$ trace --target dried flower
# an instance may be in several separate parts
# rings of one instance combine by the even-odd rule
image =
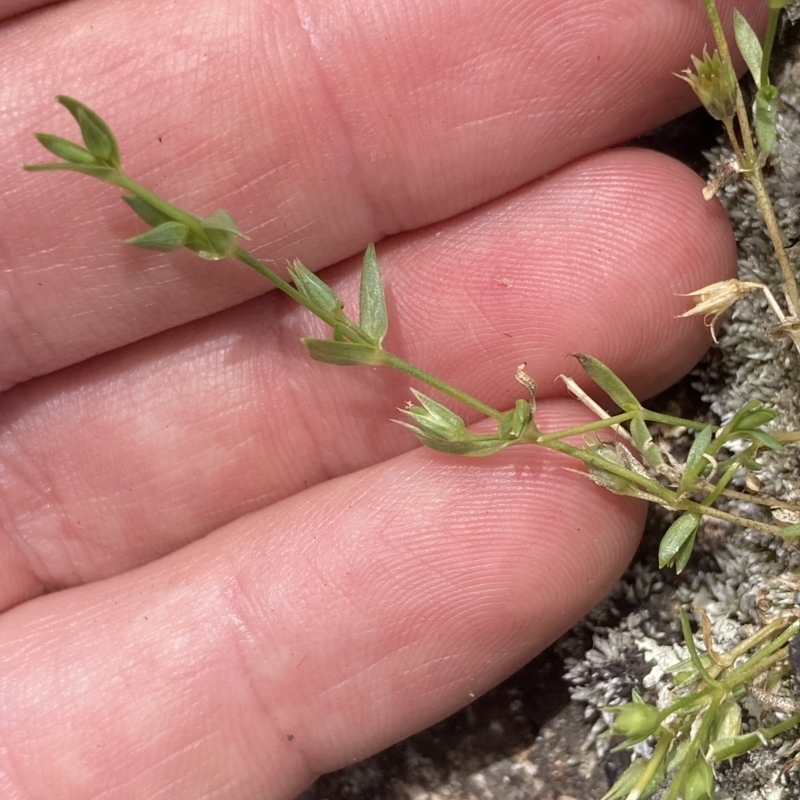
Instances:
[[[718,319],[726,312],[728,308],[750,291],[764,288],[763,284],[752,282],[741,281],[737,279],[730,279],[714,283],[700,289],[680,296],[694,297],[695,307],[678,316],[685,317],[702,314],[706,325],[710,328],[714,341],[717,341],[714,327]]]

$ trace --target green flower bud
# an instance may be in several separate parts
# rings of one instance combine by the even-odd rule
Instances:
[[[711,116],[719,120],[729,120],[734,116],[736,108],[736,96],[738,85],[732,66],[727,62],[723,63],[716,49],[711,57],[704,51],[702,60],[692,56],[694,71],[688,69],[678,76],[689,84]]]
[[[661,715],[658,709],[654,706],[635,699],[634,701],[618,706],[607,707],[603,710],[612,712],[616,715],[610,727],[611,733],[626,736],[630,744],[641,741],[655,733],[661,723]]]

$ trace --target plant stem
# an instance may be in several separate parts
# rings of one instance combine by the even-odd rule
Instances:
[[[397,356],[384,350],[382,354],[381,363],[392,368],[399,370],[441,392],[488,417],[499,420],[503,417],[503,413],[485,404],[479,400],[452,386]]]
[[[767,193],[760,167],[755,166],[749,177],[758,205],[774,248],[781,271],[788,301],[790,308],[790,316],[795,317],[800,316],[800,295],[794,273],[788,257],[770,199]]]

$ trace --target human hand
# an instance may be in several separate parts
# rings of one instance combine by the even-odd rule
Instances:
[[[539,383],[539,425],[561,427],[586,417],[555,380],[571,351],[587,351],[610,365],[639,395],[653,394],[691,368],[709,340],[700,322],[673,319],[687,304],[675,296],[732,274],[736,251],[722,210],[700,198],[700,179],[655,152],[605,149],[688,109],[694,98],[674,76],[709,39],[701,5],[691,1],[538,3],[431,0],[424,2],[120,3],[80,0],[9,19],[0,28],[4,102],[0,379],[7,390],[0,400],[0,604],[0,796],[5,797],[291,798],[317,775],[361,758],[459,708],[535,655],[598,601],[621,573],[637,546],[644,506],[610,495],[563,468],[571,463],[539,449],[516,448],[485,459],[458,460],[420,449],[411,435],[389,421],[410,396],[404,380],[385,371],[339,369],[307,360],[298,337],[323,331],[315,321],[238,264],[200,262],[190,254],[153,255],[120,243],[141,230],[114,190],[73,175],[24,176],[17,164],[39,159],[33,129],[75,134],[51,96],[63,91],[95,107],[119,135],[127,171],[168,198],[203,215],[223,205],[253,241],[255,254],[281,263],[297,256],[355,303],[359,251],[376,239],[393,321],[387,345],[494,406],[510,407],[520,394],[513,371],[523,360]],[[741,9],[756,22],[762,5],[752,0]]]

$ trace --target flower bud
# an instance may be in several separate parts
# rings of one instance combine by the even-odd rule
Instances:
[[[678,76],[689,84],[711,116],[719,120],[729,120],[734,116],[736,109],[736,95],[738,88],[736,77],[731,65],[727,62],[723,63],[716,49],[711,57],[704,51],[702,60],[692,56],[694,71],[688,69]]]
[[[736,74],[729,62],[723,62],[719,55],[719,50],[715,50],[712,57],[704,50],[702,59],[692,56],[694,71],[686,69],[678,76],[691,86],[706,110],[714,119],[731,120],[736,112],[736,96],[739,86],[736,80]]]
[[[630,744],[641,741],[655,733],[661,722],[661,715],[658,709],[654,706],[635,699],[634,701],[618,706],[606,707],[604,710],[614,713],[615,717],[610,727],[611,733],[626,736]]]

